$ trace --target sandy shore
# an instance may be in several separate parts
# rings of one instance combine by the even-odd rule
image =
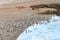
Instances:
[[[11,4],[3,5],[3,6],[0,6],[0,40],[16,40],[17,37],[20,35],[27,27],[35,23],[41,22],[40,21],[49,20],[51,16],[51,15],[42,15],[42,14],[37,14],[43,12],[49,9],[46,9],[46,8],[41,9],[41,8],[39,10],[36,9],[36,10],[33,10],[31,8],[28,7],[34,4],[46,3],[46,1],[43,0],[41,1],[40,0],[33,0],[34,1],[24,2],[24,3],[16,3],[16,4],[15,3],[11,3]],[[18,9],[18,8],[16,8],[16,6],[24,6],[28,8]],[[47,3],[49,3],[49,2],[52,3],[51,0],[50,1],[47,0]],[[60,1],[57,0],[57,2],[60,2]],[[44,2],[43,2],[44,1]]]
[[[38,23],[39,21],[48,20],[51,16],[52,15],[48,15],[36,14],[40,11],[36,10],[33,10],[35,11],[31,10],[31,8],[20,9],[12,8],[8,8],[6,9],[0,9],[0,40],[16,40],[17,37],[29,26],[35,23]]]

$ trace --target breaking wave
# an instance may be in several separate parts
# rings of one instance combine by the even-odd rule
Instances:
[[[36,24],[34,24],[30,26],[20,35],[19,36],[17,39],[18,40],[60,40],[60,16],[52,16],[50,20],[48,21],[50,22],[46,21],[41,21],[40,23]]]

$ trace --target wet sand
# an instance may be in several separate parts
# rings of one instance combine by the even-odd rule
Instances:
[[[39,21],[48,20],[51,16],[52,15],[47,15],[37,14],[38,12],[39,11],[35,10],[34,11],[29,8],[21,9],[11,8],[7,8],[9,9],[0,9],[0,40],[16,40],[17,37],[29,26],[35,23],[38,23]]]

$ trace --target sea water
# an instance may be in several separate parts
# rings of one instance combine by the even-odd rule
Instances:
[[[36,23],[30,26],[21,34],[19,36],[16,40],[60,40],[60,16],[52,16],[49,21],[50,22],[45,21],[41,21],[41,23],[36,24]]]

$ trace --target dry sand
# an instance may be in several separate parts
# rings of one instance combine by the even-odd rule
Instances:
[[[2,4],[4,3],[0,4],[0,8],[1,8],[14,7],[19,5],[22,6],[27,6],[28,7],[32,5],[39,4],[45,4],[56,3],[60,3],[60,0],[12,0],[12,2],[10,3],[6,0],[4,1],[6,2],[7,1],[9,3],[6,3]],[[0,2],[1,2],[1,1],[0,0]],[[20,1],[20,2],[19,3],[19,1]],[[22,1],[23,1],[23,2],[22,3]]]

